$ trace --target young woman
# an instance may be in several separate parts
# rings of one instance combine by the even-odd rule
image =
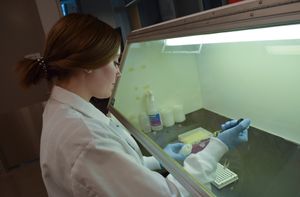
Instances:
[[[21,78],[22,86],[28,87],[38,83],[45,77],[52,86],[51,95],[45,107],[43,118],[43,125],[41,141],[40,162],[44,182],[50,197],[93,196],[173,196],[188,195],[185,189],[170,175],[166,178],[151,170],[160,168],[159,162],[153,157],[143,157],[134,139],[125,131],[117,127],[113,121],[88,102],[92,97],[101,98],[110,98],[116,79],[120,76],[118,61],[120,53],[120,36],[113,28],[92,16],[80,14],[71,14],[60,19],[49,32],[43,56],[36,59],[24,59],[16,66]],[[184,160],[184,168],[205,184],[207,184],[213,180],[217,162],[232,144],[236,145],[246,140],[250,120],[245,120],[233,127],[234,121],[227,123],[226,130],[222,132],[219,138],[212,138],[206,148],[197,154],[192,154]],[[170,144],[164,150],[175,159],[184,159],[178,152],[178,145]]]

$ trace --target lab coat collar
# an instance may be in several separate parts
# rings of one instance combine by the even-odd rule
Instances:
[[[67,105],[84,114],[89,117],[94,118],[101,121],[107,125],[109,125],[110,121],[111,120],[107,117],[99,110],[90,103],[74,93],[71,92],[58,86],[54,86],[50,97],[51,98]]]

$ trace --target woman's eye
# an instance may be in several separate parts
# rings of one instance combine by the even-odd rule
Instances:
[[[113,61],[115,67],[119,67],[120,65],[120,63],[116,61]]]

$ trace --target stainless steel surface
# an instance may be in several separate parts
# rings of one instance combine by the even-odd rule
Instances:
[[[265,196],[279,197],[286,196],[299,196],[300,190],[297,185],[300,181],[300,173],[299,169],[300,159],[300,145],[286,140],[253,127],[250,127],[249,132],[249,139],[248,143],[242,145],[235,150],[227,152],[222,158],[220,163],[226,163],[227,160],[230,164],[229,169],[238,174],[239,180],[236,182],[227,186],[220,190],[214,187],[213,190],[216,196],[229,197],[251,197],[256,196],[260,197]],[[187,115],[186,121],[182,124],[167,128],[159,132],[147,134],[149,137],[158,144],[163,147],[169,142],[173,142],[177,140],[177,135],[183,132],[200,126],[210,131],[214,131],[220,129],[220,125],[228,119],[225,117],[207,110],[203,109]]]

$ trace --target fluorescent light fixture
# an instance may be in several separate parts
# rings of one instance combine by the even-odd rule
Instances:
[[[272,27],[253,29],[228,32],[208,34],[194,36],[190,36],[170,39],[165,39],[165,44],[169,46],[188,45],[206,44],[221,43],[243,42],[260,41],[281,40],[285,40],[300,39],[300,23],[295,25],[288,25]]]

